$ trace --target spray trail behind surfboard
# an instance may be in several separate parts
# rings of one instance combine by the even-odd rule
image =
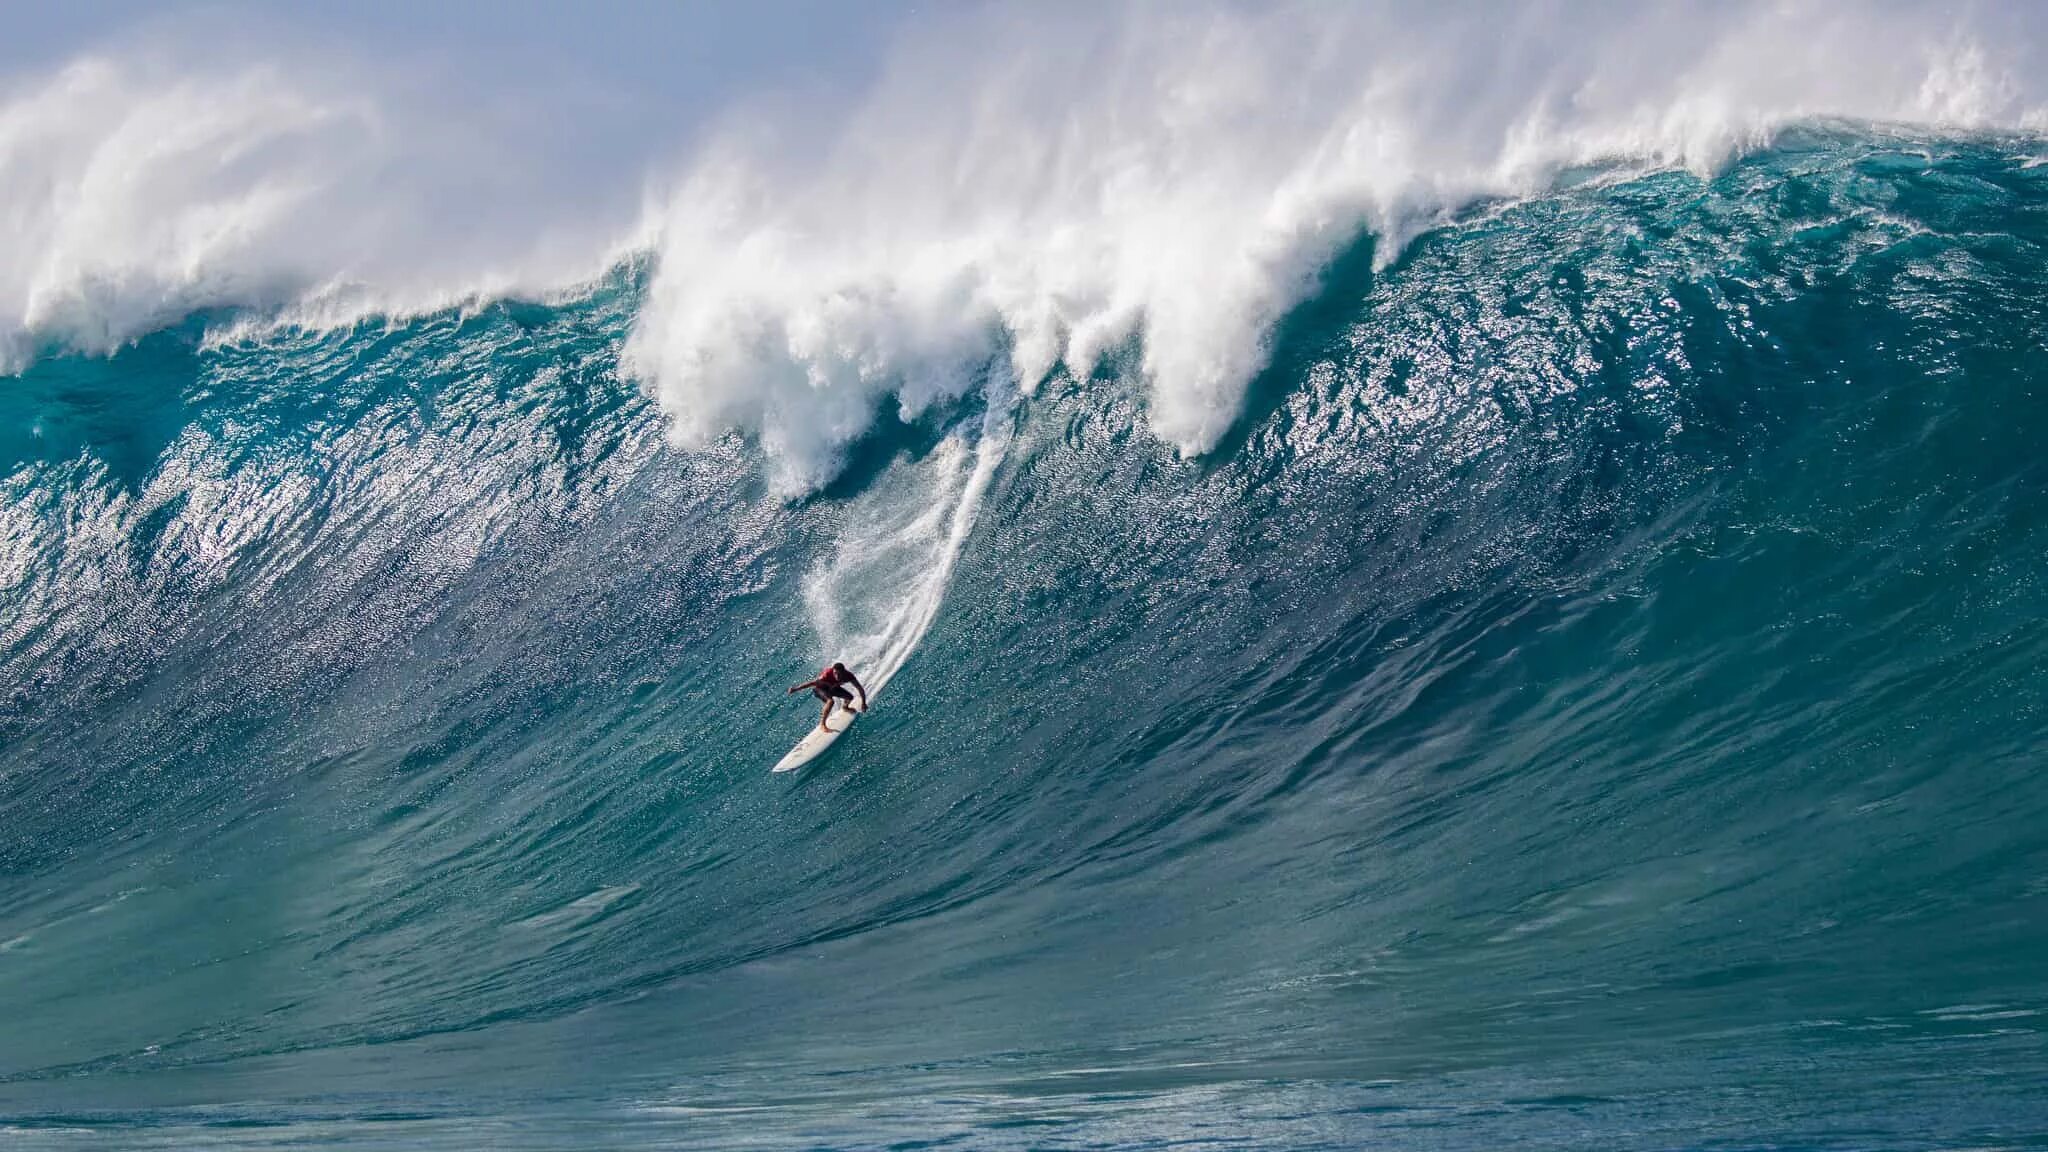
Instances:
[[[974,526],[980,504],[1010,445],[1014,407],[1008,391],[992,389],[988,408],[975,428],[970,420],[952,431],[928,457],[877,484],[848,510],[845,527],[833,554],[810,573],[803,594],[826,660],[843,659],[862,680],[872,697],[883,689],[915,651],[937,616],[956,562]]]

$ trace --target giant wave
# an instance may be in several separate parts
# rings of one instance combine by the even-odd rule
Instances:
[[[1543,9],[1492,30],[1470,12],[1130,9],[1099,19],[986,11],[924,28],[824,132],[787,130],[773,105],[738,108],[679,162],[534,244],[549,196],[458,212],[508,139],[428,148],[385,77],[101,57],[13,91],[0,118],[5,385],[0,391],[0,817],[0,1116],[21,1143],[886,1146],[942,1138],[977,1146],[1767,1144],[1912,1147],[2021,1140],[2042,1129],[2041,735],[2043,250],[2048,201],[2031,21],[2007,13],[1754,6],[1625,15],[1595,33]],[[765,770],[814,716],[780,691],[835,655],[874,673],[877,713],[794,781]]]

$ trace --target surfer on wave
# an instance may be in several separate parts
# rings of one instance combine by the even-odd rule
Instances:
[[[789,688],[787,695],[809,688],[824,705],[819,728],[829,731],[828,721],[835,703],[843,701],[851,708],[853,697],[844,686],[849,684],[861,694],[858,711],[865,712],[868,706],[865,688],[842,662],[834,662],[814,680]]]

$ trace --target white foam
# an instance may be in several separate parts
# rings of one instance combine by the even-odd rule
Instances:
[[[412,106],[343,67],[260,61],[193,68],[139,52],[87,56],[0,96],[0,371],[18,371],[45,344],[99,354],[200,311],[241,308],[268,322],[343,325],[372,314],[412,314],[506,293],[533,293],[600,274],[621,255],[615,236],[631,237],[631,215],[605,224],[578,223],[573,196],[536,198],[522,159],[497,142]]]
[[[957,561],[974,526],[983,498],[1009,447],[1014,418],[1010,389],[999,385],[978,427],[955,429],[928,457],[905,465],[835,513],[844,521],[832,552],[806,579],[803,598],[827,660],[844,660],[862,680],[871,699],[879,694],[910,658],[935,620]],[[897,486],[922,488],[922,494],[898,492]]]
[[[97,52],[0,91],[0,369],[17,368],[45,344],[102,352],[199,309],[251,309],[261,322],[333,324],[509,293],[541,295],[592,277],[628,250],[653,251],[657,267],[627,362],[661,400],[680,443],[701,444],[736,428],[761,440],[784,493],[816,488],[885,405],[913,413],[977,387],[989,359],[1004,359],[1026,395],[1061,361],[1082,378],[1137,337],[1152,429],[1188,453],[1212,448],[1237,417],[1278,318],[1309,291],[1327,258],[1366,228],[1379,232],[1383,260],[1453,205],[1542,189],[1561,167],[1601,161],[1712,170],[1795,119],[1822,117],[2036,131],[2048,126],[2047,8],[1977,5],[1947,12],[1905,3],[1466,7],[1419,0],[1371,7],[1200,4],[963,9],[926,17],[871,84],[821,103],[732,90],[723,130],[586,154],[575,149],[600,98],[549,115],[523,74],[463,100],[388,68],[250,46],[188,58],[130,48]],[[705,117],[695,108],[632,119],[648,132]],[[484,110],[518,98],[522,117],[500,121]]]
[[[834,146],[817,155],[787,156],[749,122],[695,162],[659,211],[659,268],[629,361],[654,386],[684,443],[703,442],[735,426],[756,435],[777,459],[783,487],[801,491],[832,475],[844,446],[892,399],[910,410],[966,387],[979,360],[1007,353],[1026,393],[1060,360],[1085,378],[1111,349],[1139,334],[1153,430],[1190,454],[1213,447],[1237,417],[1277,319],[1310,290],[1321,265],[1366,227],[1380,232],[1382,260],[1447,208],[1483,196],[1518,196],[1544,187],[1563,166],[1616,161],[1710,172],[1796,118],[1841,117],[1965,127],[2040,125],[2044,69],[2032,14],[1935,15],[1908,7],[1760,4],[1589,10],[1415,5],[1355,12],[1323,4],[1259,11],[1185,5],[1128,7],[1103,20],[1043,11],[957,19],[907,44],[882,84],[844,111]]]

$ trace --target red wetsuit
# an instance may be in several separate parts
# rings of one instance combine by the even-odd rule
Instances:
[[[826,667],[817,679],[817,686],[813,693],[822,699],[835,697],[850,701],[854,698],[842,685],[853,682],[851,673],[840,671],[836,665]]]

